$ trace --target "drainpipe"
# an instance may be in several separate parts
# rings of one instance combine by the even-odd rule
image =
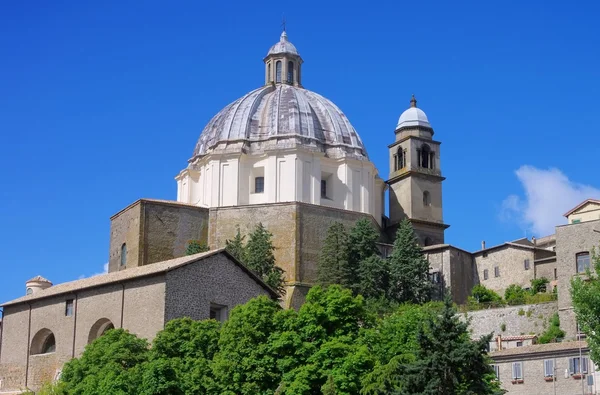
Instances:
[[[1,322],[0,320],[0,363],[1,361],[2,342],[3,332],[3,326],[2,326],[4,322],[4,312],[2,308],[0,311]]]
[[[71,358],[74,358],[75,356],[76,333],[77,328],[76,323],[77,319],[78,301],[78,295],[79,294],[75,293],[74,308],[74,313],[73,311],[74,317],[73,329],[72,350],[72,354]]]
[[[31,312],[32,310],[31,303],[28,303],[29,308],[28,321],[28,336],[26,352],[27,352],[26,359],[25,383],[25,388],[29,387],[28,386],[28,382],[29,362],[30,357],[31,327]]]
[[[123,283],[121,283],[122,288],[121,309],[120,322],[120,326],[121,330],[123,328],[124,310],[124,298],[125,284]]]

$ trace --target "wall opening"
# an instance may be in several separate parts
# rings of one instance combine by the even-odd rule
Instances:
[[[88,337],[88,344],[92,342],[99,337],[105,334],[107,331],[115,328],[114,324],[110,320],[106,318],[102,318],[97,321],[91,328]]]
[[[123,243],[121,247],[121,256],[120,265],[122,266],[126,266],[127,260],[127,248],[126,243]]]
[[[45,328],[37,332],[33,339],[31,343],[30,354],[33,355],[43,354],[54,353],[56,349],[56,342],[54,334],[49,329]]]

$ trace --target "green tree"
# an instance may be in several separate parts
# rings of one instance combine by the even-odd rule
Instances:
[[[533,279],[531,281],[531,288],[530,290],[532,295],[534,295],[538,293],[545,293],[547,290],[547,285],[549,282],[548,278],[542,277],[541,278]]]
[[[273,353],[270,343],[270,337],[279,332],[276,316],[281,309],[278,303],[264,296],[262,296],[251,300],[244,305],[236,306],[231,312],[230,317],[222,326],[218,343],[219,348],[214,357],[212,367],[215,380],[215,386],[209,393],[232,394],[273,394],[278,386],[281,379],[281,374],[278,368],[278,355]]]
[[[349,257],[348,257],[351,267],[358,267],[362,261],[373,256],[379,256],[379,250],[376,244],[379,238],[379,233],[373,226],[370,220],[361,217],[350,230],[348,234],[348,245]]]
[[[87,346],[81,357],[73,359],[65,364],[61,377],[65,392],[69,394],[93,395],[116,394],[138,394],[141,383],[141,365],[148,360],[149,353],[147,341],[139,338],[122,329],[110,330]]]
[[[516,305],[525,304],[527,293],[522,287],[516,284],[511,284],[505,291],[504,298],[507,304],[512,305]]]
[[[204,243],[198,240],[190,240],[188,243],[186,250],[186,255],[191,255],[203,252],[205,252],[209,251],[209,247]]]
[[[574,309],[580,329],[586,334],[588,343],[591,353],[591,358],[596,364],[600,363],[600,279],[598,275],[600,272],[600,258],[595,249],[592,252],[592,265],[594,272],[588,269],[585,276],[575,276],[571,281],[571,295]]]
[[[489,289],[482,285],[479,284],[474,286],[468,299],[467,303],[469,308],[474,310],[479,309],[483,307],[499,307],[504,305],[504,302],[500,296],[494,291]]]
[[[357,272],[357,282],[353,287],[357,294],[361,295],[370,301],[373,300],[377,300],[389,302],[386,298],[387,292],[389,288],[389,269],[388,262],[377,255],[372,255],[362,260],[361,260],[356,272]]]
[[[422,253],[422,249],[417,242],[411,223],[406,219],[401,222],[394,242],[393,251],[389,258],[390,274],[390,280],[389,297],[393,300],[400,302],[423,303],[431,299],[432,284],[429,280],[429,265]]]
[[[238,225],[235,230],[237,230],[236,235],[232,240],[226,240],[226,251],[228,252],[235,258],[240,262],[245,263],[246,259],[245,254],[245,247],[244,242],[245,236],[242,236]]]
[[[150,362],[144,366],[143,384],[140,393],[146,394],[163,393],[175,394],[179,392],[189,394],[194,393],[207,393],[213,380],[209,366],[218,348],[220,325],[216,320],[195,321],[189,318],[182,318],[169,321],[163,330],[159,332],[154,340],[150,355]],[[164,389],[154,393],[160,388]]]
[[[417,334],[417,350],[414,361],[406,366],[403,379],[406,384],[401,393],[412,394],[450,395],[459,394],[495,394],[498,390],[497,386],[493,384],[491,378],[494,374],[489,362],[486,351],[491,335],[485,336],[474,342],[470,338],[467,324],[459,319],[453,306],[450,296],[446,295],[444,302],[444,307],[440,315],[429,318],[426,324]]]
[[[249,239],[245,248],[245,264],[271,287],[280,293],[284,293],[284,271],[276,265],[274,254],[275,248],[272,243],[272,235],[260,222],[249,236]]]
[[[353,271],[349,262],[348,234],[343,224],[339,222],[335,222],[327,229],[327,234],[322,246],[318,262],[317,279],[317,283],[323,286],[334,284],[350,287],[353,285]]]

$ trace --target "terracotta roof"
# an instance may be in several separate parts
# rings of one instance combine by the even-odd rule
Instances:
[[[1,305],[2,307],[36,300],[62,294],[69,293],[81,290],[135,279],[160,273],[169,271],[195,262],[220,253],[225,255],[242,269],[253,279],[269,292],[275,298],[279,297],[276,291],[271,288],[261,279],[244,265],[239,262],[224,249],[218,249],[211,251],[173,259],[144,266],[125,269],[117,272],[107,273],[79,280],[59,284],[33,294],[24,296],[5,303]]]
[[[518,335],[516,336],[509,336],[501,337],[501,340],[504,341],[525,340],[527,340],[537,338],[537,335]]]
[[[567,217],[585,205],[589,203],[591,203],[600,204],[600,200],[594,199],[586,199],[575,207],[570,210],[563,215],[563,216]]]
[[[27,281],[26,282],[26,283],[35,282],[43,282],[52,284],[52,282],[45,278],[39,275]]]
[[[490,355],[493,359],[513,356],[539,354],[566,351],[573,351],[581,349],[586,352],[589,352],[587,342],[583,341],[573,341],[571,342],[563,342],[557,343],[539,344],[523,347],[510,348],[499,351],[491,352]]]

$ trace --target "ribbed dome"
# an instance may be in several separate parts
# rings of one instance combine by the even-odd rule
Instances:
[[[411,106],[401,114],[396,129],[399,129],[403,127],[414,127],[419,126],[424,127],[431,128],[431,126],[425,113],[425,112],[416,106],[416,100],[413,94],[411,101]]]
[[[267,56],[276,54],[287,53],[300,56],[296,48],[292,43],[288,41],[287,35],[285,31],[283,31],[280,37],[280,41],[271,47],[267,55]]]
[[[328,157],[352,156],[361,159],[367,158],[367,153],[359,136],[346,117],[338,107],[326,98],[303,88],[284,84],[277,84],[259,88],[228,105],[215,116],[211,120],[204,129],[194,150],[194,157],[201,156],[214,151],[257,153],[270,149],[286,149],[301,146],[306,149],[325,152]]]

